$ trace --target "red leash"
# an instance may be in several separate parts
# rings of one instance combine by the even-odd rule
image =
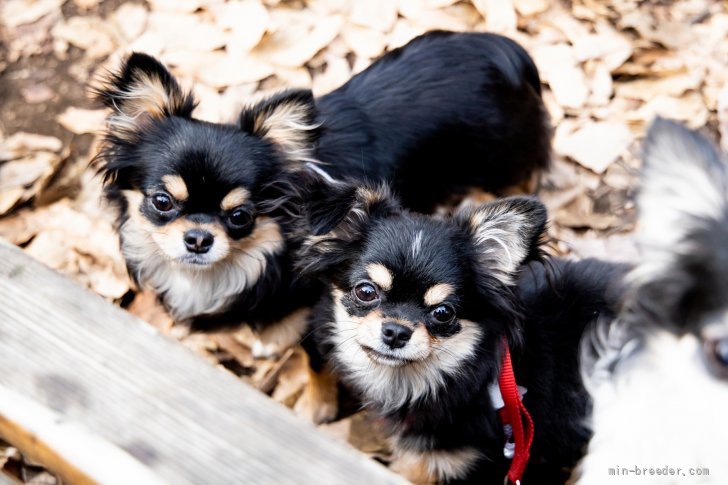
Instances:
[[[534,430],[533,421],[521,399],[514,375],[508,343],[504,339],[502,365],[499,377],[499,388],[505,405],[499,412],[501,420],[506,430],[510,427],[515,448],[511,465],[507,474],[507,483],[519,484],[529,458],[530,448],[533,440]]]

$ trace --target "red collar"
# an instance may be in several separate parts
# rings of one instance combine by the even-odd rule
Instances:
[[[519,485],[529,458],[530,448],[533,440],[534,430],[533,421],[521,399],[521,395],[515,380],[508,343],[504,338],[503,343],[503,358],[498,382],[504,405],[499,411],[499,415],[504,427],[506,442],[504,452],[508,458],[508,450],[511,443],[512,455],[512,461],[505,482]]]

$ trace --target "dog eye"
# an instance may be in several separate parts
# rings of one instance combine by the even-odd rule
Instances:
[[[438,322],[443,323],[447,323],[451,321],[455,316],[455,312],[453,308],[448,305],[443,304],[436,307],[431,313],[432,317]]]
[[[364,282],[356,285],[354,289],[355,296],[362,302],[366,303],[370,303],[378,299],[379,295],[377,290],[372,284]]]
[[[151,202],[155,209],[161,212],[167,212],[171,210],[174,206],[172,200],[168,195],[161,193],[157,193],[152,196]]]
[[[706,340],[704,344],[704,350],[709,366],[715,375],[720,378],[728,378],[728,338],[724,338],[720,339],[714,339]]]
[[[231,226],[238,228],[246,226],[250,224],[252,220],[252,215],[242,209],[238,209],[231,213],[228,217],[228,221]]]

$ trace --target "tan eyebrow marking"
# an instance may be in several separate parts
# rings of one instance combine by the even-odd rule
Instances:
[[[370,263],[366,268],[368,274],[371,280],[379,286],[382,290],[388,291],[392,288],[393,276],[391,271],[387,267],[380,263]]]
[[[424,301],[427,306],[433,306],[441,303],[454,292],[453,286],[447,283],[440,283],[432,286],[426,291],[424,297]]]
[[[184,201],[189,197],[189,193],[186,184],[181,176],[177,175],[166,175],[162,177],[162,181],[168,193],[173,196],[176,200],[180,201]]]
[[[221,209],[225,211],[230,210],[242,204],[247,201],[250,197],[250,193],[246,188],[239,187],[230,191],[222,200],[220,205]]]

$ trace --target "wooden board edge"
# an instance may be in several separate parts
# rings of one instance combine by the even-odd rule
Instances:
[[[164,483],[151,470],[124,451],[112,444],[102,440],[82,427],[65,419],[58,414],[4,387],[0,387],[0,437],[20,450],[22,454],[60,476],[65,482],[81,485],[123,483],[159,484]]]

